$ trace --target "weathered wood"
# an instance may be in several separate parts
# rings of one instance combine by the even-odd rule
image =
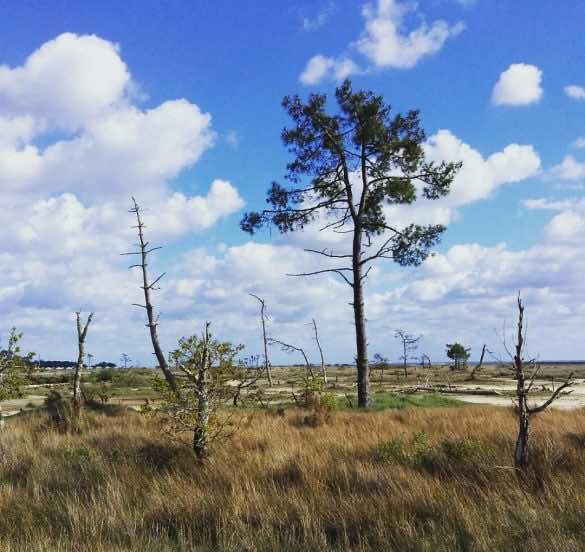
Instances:
[[[155,316],[150,293],[165,274],[158,276],[151,284],[148,273],[148,255],[161,247],[151,247],[149,250],[149,242],[145,241],[144,232],[145,227],[141,215],[142,211],[135,198],[132,196],[133,207],[128,211],[135,214],[137,221],[136,227],[138,235],[139,241],[138,245],[139,251],[123,254],[126,255],[138,255],[140,258],[140,262],[131,266],[131,268],[137,267],[141,269],[142,277],[142,287],[145,301],[145,305],[134,305],[145,309],[147,314],[147,323],[155,356],[162,372],[171,390],[178,396],[181,394],[175,376],[168,365],[166,358],[159,343],[158,330],[158,320]]]
[[[321,364],[321,373],[323,380],[326,385],[327,382],[327,375],[324,360],[324,356],[322,348],[320,342],[319,338],[317,325],[315,320],[313,317],[312,322],[314,333],[314,338],[318,348],[320,356]]]
[[[204,339],[203,354],[197,369],[198,370],[196,383],[197,397],[197,422],[193,434],[193,447],[195,454],[200,461],[204,460],[208,457],[209,425],[210,408],[209,405],[209,393],[208,384],[210,365],[209,342],[210,338],[209,333],[209,328],[210,324],[208,321],[205,326]]]
[[[434,386],[416,386],[418,387],[408,388],[403,391],[409,393],[415,393],[419,391],[435,393],[468,395],[485,396],[505,396],[504,394],[496,390],[486,389],[466,389],[450,387]]]
[[[567,388],[574,384],[571,373],[565,382],[555,390],[546,401],[538,406],[530,407],[527,401],[539,370],[539,365],[535,368],[528,384],[525,372],[524,347],[525,342],[524,317],[524,306],[519,292],[517,300],[518,316],[516,341],[513,359],[513,365],[517,384],[516,388],[518,431],[514,454],[514,466],[520,470],[525,470],[528,465],[530,426],[530,419],[532,415],[543,411],[555,401],[563,392]]]
[[[88,330],[93,318],[94,312],[90,313],[85,323],[82,325],[80,312],[76,312],[76,322],[78,342],[78,359],[74,374],[73,385],[73,416],[76,429],[78,429],[80,415],[82,395],[81,388],[81,373],[84,365],[85,349],[85,343]]]
[[[264,355],[264,364],[265,372],[267,376],[269,386],[271,387],[273,383],[272,381],[271,366],[269,361],[268,352],[267,342],[266,327],[266,307],[264,299],[254,294],[250,293],[250,297],[251,296],[259,301],[260,305],[260,315],[262,330],[263,341]]]
[[[486,344],[484,344],[482,348],[482,351],[479,363],[474,367],[469,377],[470,380],[474,380],[476,374],[482,367],[486,351]]]

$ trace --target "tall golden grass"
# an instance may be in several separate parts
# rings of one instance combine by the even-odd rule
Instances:
[[[263,551],[361,550],[432,551],[462,550],[553,551],[585,550],[585,411],[547,412],[535,419],[532,440],[531,470],[521,478],[510,467],[515,431],[514,413],[507,409],[468,407],[355,413],[335,412],[328,423],[317,427],[304,426],[298,412],[254,412],[231,440],[218,444],[208,463],[199,466],[188,447],[169,443],[147,416],[127,411],[114,416],[85,412],[85,429],[81,435],[62,434],[47,428],[42,413],[11,421],[0,435],[0,551],[147,551],[196,550]],[[426,432],[427,449],[421,462],[385,456],[383,443],[402,443],[406,450],[416,432]],[[440,444],[446,439],[451,443],[470,442],[469,451],[462,455],[448,453],[452,449]]]

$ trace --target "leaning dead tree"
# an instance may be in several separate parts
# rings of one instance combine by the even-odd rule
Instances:
[[[504,347],[513,360],[513,367],[517,384],[516,392],[518,424],[519,426],[514,455],[514,464],[517,469],[524,470],[528,464],[528,448],[530,429],[530,417],[547,409],[558,397],[571,393],[565,390],[574,384],[572,372],[567,379],[557,388],[547,400],[537,406],[529,406],[528,402],[529,396],[540,368],[534,359],[528,361],[524,360],[524,354],[526,338],[526,331],[524,323],[524,307],[519,293],[517,300],[518,313],[517,333],[514,353],[509,352],[504,341]],[[531,375],[527,377],[526,372],[527,365],[533,367]]]
[[[487,350],[487,347],[485,343],[482,348],[482,350],[479,362],[472,370],[469,377],[469,380],[475,380],[476,375],[478,371],[482,368],[486,352],[491,353],[489,352],[491,351]]]
[[[149,329],[153,350],[160,368],[169,386],[175,394],[179,394],[179,388],[177,384],[175,376],[169,367],[165,356],[160,345],[158,335],[158,318],[155,314],[151,299],[151,291],[158,289],[157,284],[164,277],[165,273],[161,274],[151,282],[148,273],[148,258],[151,253],[162,248],[159,246],[155,247],[151,247],[149,242],[145,241],[144,232],[145,225],[143,222],[141,213],[143,212],[134,197],[132,197],[133,206],[128,212],[135,214],[137,223],[133,228],[137,229],[139,242],[136,245],[140,250],[121,254],[123,255],[138,255],[141,261],[132,265],[128,268],[140,268],[142,276],[142,285],[140,286],[143,291],[145,303],[132,305],[145,309],[147,316],[147,323],[146,325]]]
[[[266,323],[267,317],[265,300],[256,295],[251,293],[249,295],[259,301],[260,305],[260,315],[262,330],[263,341],[264,355],[264,366],[268,381],[269,386],[272,386],[272,379],[271,368],[269,359],[268,354],[268,350],[266,330]]]
[[[324,356],[322,348],[319,337],[317,325],[314,317],[312,320],[312,324],[314,332],[314,339],[316,343],[320,355],[321,369],[321,373],[323,381],[326,385],[327,381],[327,375],[324,360]]]
[[[81,373],[83,368],[85,353],[85,343],[88,330],[93,318],[94,312],[90,313],[85,323],[81,323],[81,312],[76,312],[76,322],[78,342],[78,358],[75,370],[73,384],[73,414],[75,421],[79,420],[82,396],[81,385]]]

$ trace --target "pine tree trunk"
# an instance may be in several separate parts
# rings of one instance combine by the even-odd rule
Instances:
[[[369,368],[367,352],[367,343],[365,313],[363,291],[362,267],[360,263],[361,257],[361,231],[357,228],[354,233],[353,250],[353,305],[356,333],[356,343],[357,355],[356,359],[357,369],[358,403],[358,407],[363,408],[367,408],[369,399]]]

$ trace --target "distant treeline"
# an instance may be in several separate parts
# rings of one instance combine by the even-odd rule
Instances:
[[[72,361],[52,360],[39,360],[34,363],[41,368],[73,368],[76,366],[76,362]],[[118,366],[114,363],[108,362],[101,362],[92,365],[92,368],[115,368]]]

